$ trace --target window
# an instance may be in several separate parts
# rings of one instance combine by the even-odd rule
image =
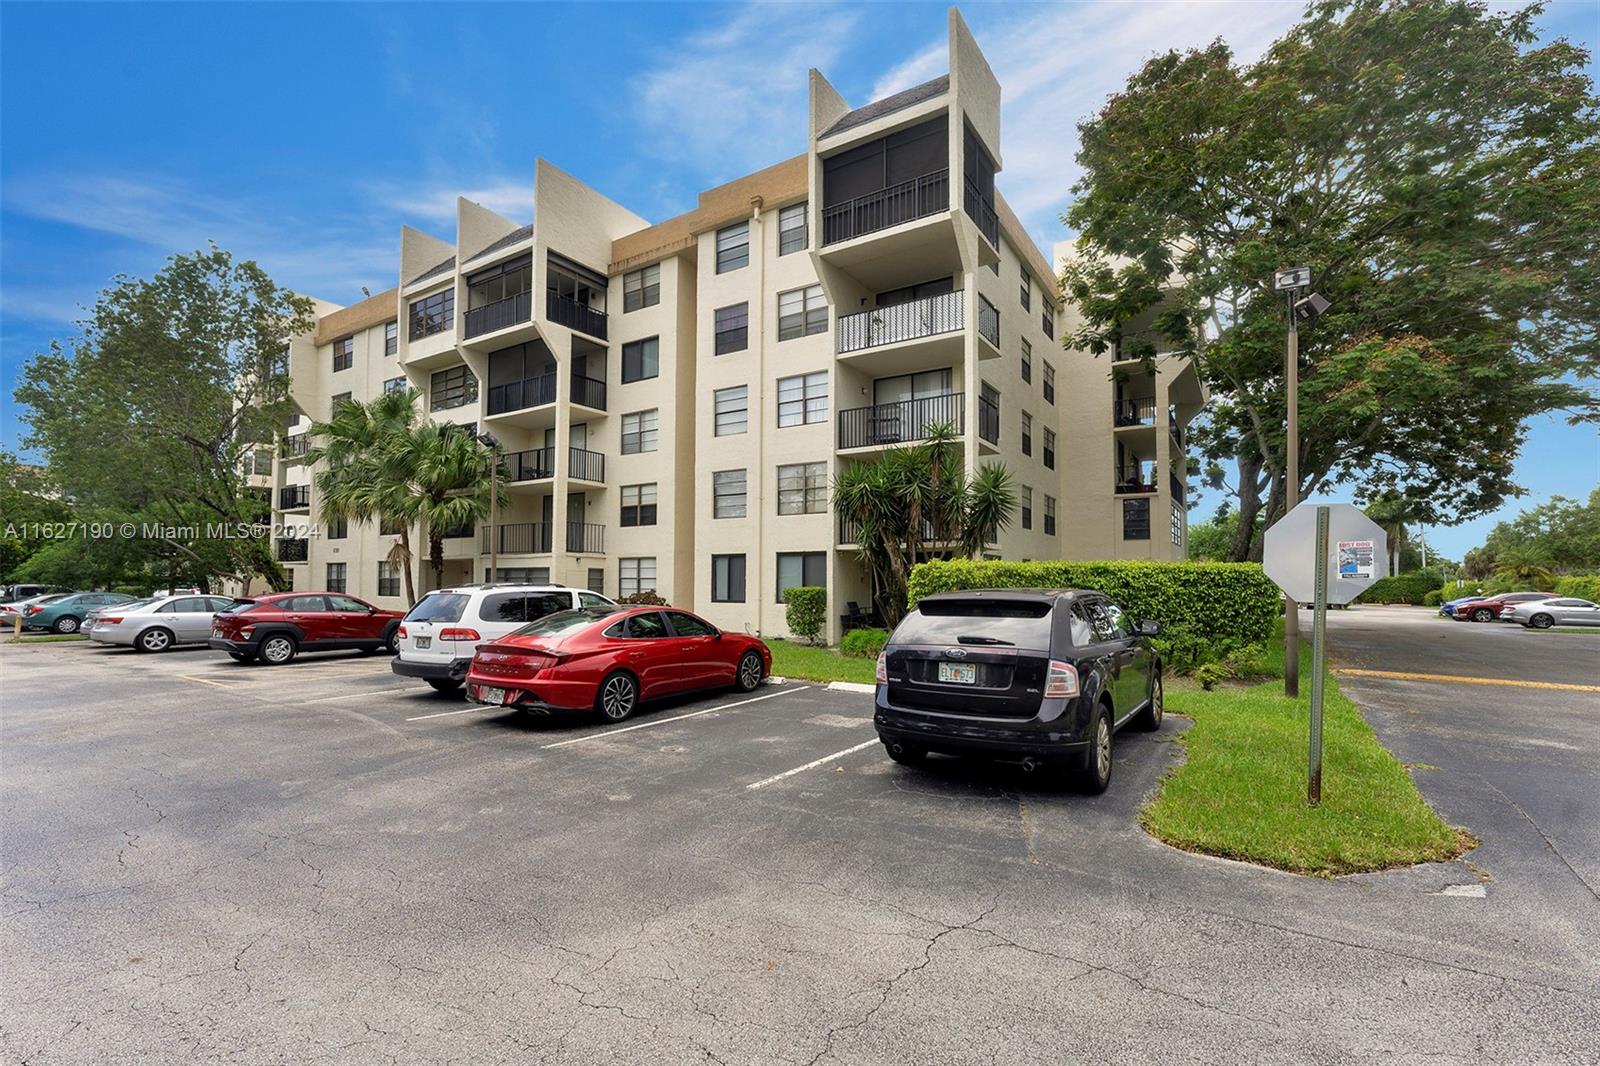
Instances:
[[[1043,495],[1044,533],[1048,536],[1054,536],[1056,532],[1056,510],[1057,502],[1055,498],[1049,495]]]
[[[1043,361],[1042,366],[1042,377],[1043,396],[1046,403],[1054,406],[1056,393],[1055,386],[1055,371],[1053,367],[1048,361]]]
[[[748,346],[748,302],[717,309],[714,313],[715,354],[719,355],[745,350]]]
[[[647,639],[662,638],[668,635],[666,624],[660,612],[629,616],[621,625],[621,634],[608,630],[608,635],[639,639]]]
[[[596,596],[580,592],[580,605],[584,607],[597,606],[606,606],[605,602],[599,598],[604,592],[604,568],[589,568],[587,572],[587,588]]]
[[[670,624],[674,635],[678,637],[709,637],[717,634],[716,628],[696,616],[680,611],[665,611],[664,613]]]
[[[327,527],[327,535],[329,539],[345,539],[348,535],[348,520],[344,517],[339,517],[329,520]]]
[[[1033,529],[1033,493],[1031,487],[1023,486],[1020,489],[1021,521],[1022,529]]]
[[[619,595],[625,597],[648,591],[654,591],[656,587],[656,557],[651,557],[619,558]]]
[[[713,473],[713,518],[741,518],[747,516],[747,471],[743,469],[718,471]]]
[[[624,485],[621,489],[621,506],[620,525],[624,527],[645,526],[653,526],[657,524],[657,482],[633,485]]]
[[[1182,505],[1177,502],[1171,502],[1170,525],[1171,542],[1175,546],[1181,547],[1183,542],[1184,520],[1184,511]]]
[[[803,202],[782,208],[779,214],[779,256],[805,250],[809,245],[808,222],[808,204]]]
[[[1032,383],[1032,369],[1031,344],[1025,339],[1021,339],[1021,378],[1024,383]]]
[[[779,466],[777,470],[778,488],[778,515],[790,515],[827,512],[828,506],[827,464],[822,462]]]
[[[335,395],[331,398],[330,405],[330,412],[336,415],[341,405],[347,403],[353,402],[351,392],[344,392]]]
[[[1043,331],[1047,337],[1054,339],[1055,335],[1055,317],[1053,309],[1048,305],[1042,310],[1041,324]]]
[[[401,576],[399,568],[396,564],[386,561],[381,561],[377,563],[378,577],[378,596],[401,596]]]
[[[403,376],[387,379],[383,383],[383,389],[384,393],[390,393],[404,390],[407,386],[407,379]]]
[[[624,314],[660,303],[660,264],[655,264],[623,275]]]
[[[1046,427],[1043,431],[1043,463],[1047,469],[1055,469],[1056,434]]]
[[[342,593],[346,591],[347,581],[347,563],[327,563],[326,568],[326,575],[325,588],[330,592]]]
[[[332,347],[333,355],[333,371],[337,372],[350,369],[353,364],[353,337],[347,337],[334,342]]]
[[[749,222],[743,222],[716,231],[716,273],[720,274],[745,267],[749,260]]]
[[[712,555],[712,577],[711,600],[715,602],[742,603],[746,601],[746,556],[742,554],[735,555]]]
[[[1032,438],[1033,420],[1031,414],[1022,411],[1020,420],[1021,436],[1021,449],[1024,456],[1032,457]]]
[[[743,434],[747,431],[748,411],[748,386],[737,386],[714,390],[714,435],[719,436]]]
[[[466,278],[469,309],[476,309],[517,297],[530,292],[532,287],[531,253],[495,265]]]
[[[1123,507],[1123,538],[1127,540],[1148,540],[1150,535],[1149,526],[1149,499],[1131,499],[1122,501]]]
[[[459,407],[476,401],[478,397],[478,380],[465,364],[432,373],[430,379],[429,408],[436,411]]]
[[[622,382],[627,383],[658,377],[659,372],[659,337],[651,337],[622,345]]]
[[[385,346],[385,357],[397,355],[398,343],[398,321],[390,321],[384,326]]]
[[[657,451],[659,446],[659,421],[658,408],[623,415],[622,423],[622,435],[621,448],[622,454],[632,454]]]
[[[828,419],[828,376],[826,370],[778,380],[778,427],[824,422]]]
[[[820,285],[813,285],[803,289],[792,290],[778,294],[778,340],[782,341],[823,332],[828,329],[828,307]]]
[[[782,603],[784,591],[794,587],[826,587],[826,552],[806,552],[802,553],[777,553],[776,596],[777,602]]]
[[[529,585],[544,585],[550,582],[549,567],[500,567],[495,572],[496,576],[490,576],[489,568],[485,567],[485,582],[500,582]]]
[[[1020,305],[1025,310],[1031,309],[1031,291],[1032,285],[1031,278],[1024,269],[1021,275],[1020,286]]]
[[[409,340],[418,340],[453,328],[455,290],[451,287],[411,303],[409,310]]]

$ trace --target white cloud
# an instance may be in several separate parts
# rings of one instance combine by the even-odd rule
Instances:
[[[507,178],[469,187],[443,182],[420,188],[401,188],[390,186],[373,186],[373,192],[379,202],[408,220],[409,224],[425,227],[430,223],[449,235],[454,233],[457,197],[463,197],[511,220],[523,223],[532,218],[534,189],[530,165],[530,176],[524,181]]]

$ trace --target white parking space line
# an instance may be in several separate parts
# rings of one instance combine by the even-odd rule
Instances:
[[[400,686],[380,689],[373,689],[365,691],[302,701],[307,704],[317,704],[364,698],[388,694],[407,692],[416,693],[416,686]]]
[[[662,719],[649,721],[543,745],[546,750],[595,740],[601,740],[619,734],[667,724],[704,715],[728,710],[805,690],[805,686],[798,686],[769,694],[727,704],[723,704],[693,712]]]
[[[879,743],[878,738],[872,739],[768,778],[746,785],[747,790],[756,790],[798,774],[844,757]]]
[[[508,709],[506,708],[483,704],[474,704],[474,705],[450,711],[440,712],[406,718],[405,721],[411,722],[478,711],[498,711]]]

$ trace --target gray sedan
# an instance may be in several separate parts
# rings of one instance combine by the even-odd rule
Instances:
[[[1513,621],[1528,627],[1544,629],[1556,625],[1571,626],[1600,625],[1600,606],[1588,600],[1567,597],[1515,604],[1512,610],[1502,615],[1502,621]]]
[[[156,598],[102,610],[91,626],[86,625],[84,632],[93,640],[109,644],[128,645],[147,652],[165,651],[177,644],[207,642],[211,633],[213,615],[235,602],[233,597],[210,595],[180,595]]]

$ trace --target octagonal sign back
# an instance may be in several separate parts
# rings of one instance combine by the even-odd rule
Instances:
[[[1382,577],[1388,576],[1387,538],[1383,529],[1350,503],[1317,504],[1300,503],[1264,533],[1263,567],[1267,575],[1292,599],[1309,605],[1315,598],[1315,574],[1316,514],[1319,505],[1329,509],[1327,598],[1329,603],[1346,604]]]

